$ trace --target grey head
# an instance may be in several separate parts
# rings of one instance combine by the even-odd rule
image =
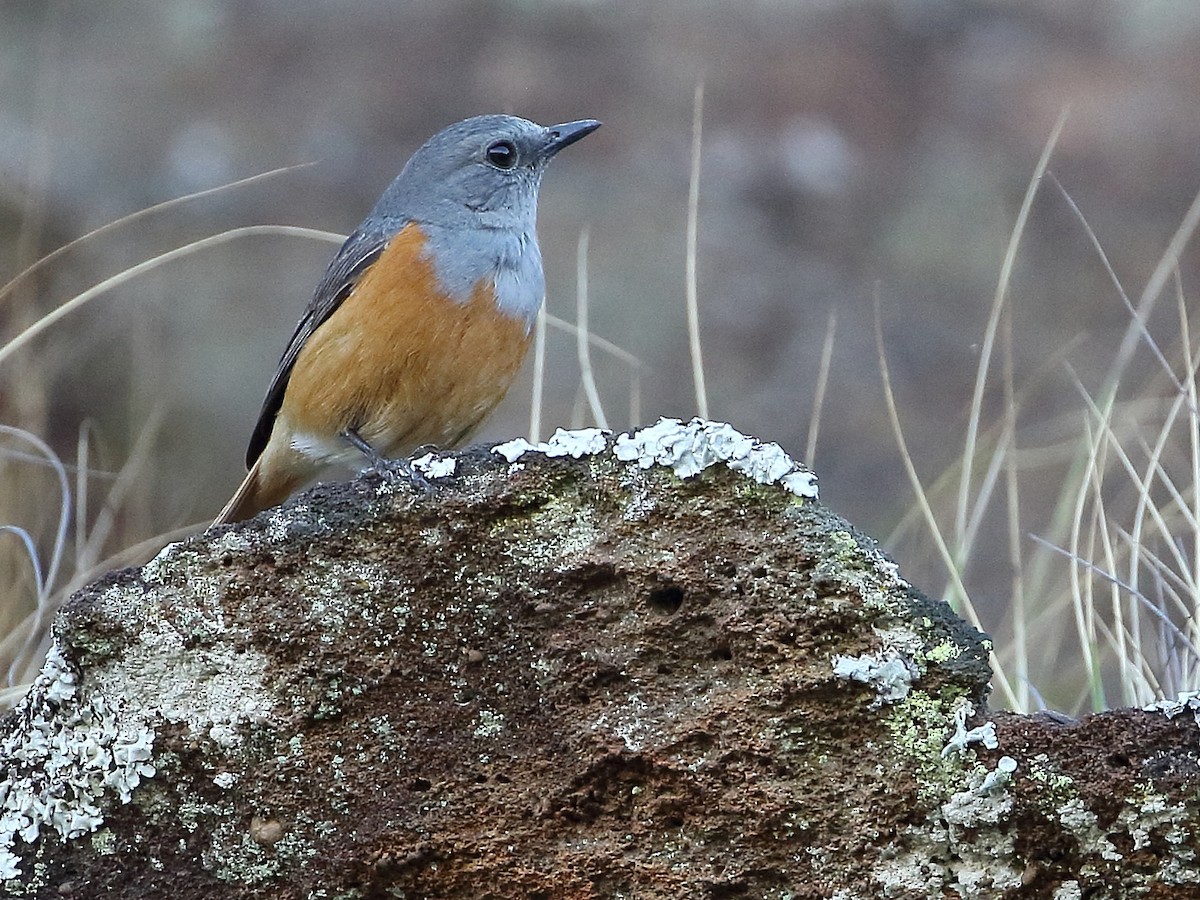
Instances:
[[[601,126],[590,118],[547,127],[510,115],[483,115],[463,120],[438,132],[415,152],[367,218],[377,228],[393,232],[411,221],[422,226],[441,286],[451,297],[464,302],[480,278],[491,277],[495,285],[498,307],[531,325],[544,298],[544,279],[536,232],[537,195],[546,166],[558,152]]]
[[[445,226],[462,225],[531,230],[535,224],[538,189],[547,164],[557,152],[595,130],[601,124],[593,120],[582,120],[548,127],[510,115],[483,115],[460,121],[435,134],[413,154],[401,172],[379,201],[371,215]]]

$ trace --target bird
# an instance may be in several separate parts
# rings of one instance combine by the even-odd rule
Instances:
[[[246,453],[247,474],[212,526],[241,521],[281,503],[330,464],[359,462],[385,470],[397,466],[417,482],[421,477],[399,457],[427,444],[449,448],[463,442],[504,396],[523,362],[546,290],[535,224],[539,190],[547,164],[558,152],[596,130],[601,123],[589,118],[546,127],[512,115],[481,115],[445,127],[419,147],[331,261],[287,344],[268,389]]]

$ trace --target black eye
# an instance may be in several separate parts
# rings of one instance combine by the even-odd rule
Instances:
[[[512,169],[517,163],[517,150],[511,141],[501,140],[493,143],[486,149],[486,158],[493,165],[501,169]]]

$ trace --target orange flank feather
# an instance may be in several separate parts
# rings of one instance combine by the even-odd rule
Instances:
[[[498,309],[491,279],[477,284],[468,302],[457,302],[443,293],[425,249],[425,236],[418,225],[409,223],[392,240],[334,312],[310,336],[298,354],[266,448],[217,522],[237,521],[280,502],[327,463],[362,460],[362,455],[338,435],[351,426],[382,455],[400,455],[426,443],[449,447],[463,440],[505,395],[521,365],[531,340],[526,321]]]

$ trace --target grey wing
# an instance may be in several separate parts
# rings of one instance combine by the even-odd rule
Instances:
[[[268,443],[294,364],[302,347],[317,328],[327,320],[351,291],[359,279],[378,257],[391,238],[399,229],[392,223],[377,222],[358,229],[347,239],[328,268],[298,324],[282,356],[265,398],[247,449],[246,462],[248,468],[252,467]]]

